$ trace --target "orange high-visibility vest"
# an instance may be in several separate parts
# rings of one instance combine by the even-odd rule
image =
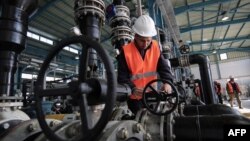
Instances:
[[[160,55],[160,50],[157,41],[153,40],[151,46],[146,52],[144,60],[143,59],[140,54],[134,43],[135,42],[132,42],[128,44],[123,47],[124,52],[127,65],[131,73],[131,81],[134,83],[137,88],[139,88],[143,89],[145,87],[148,82],[157,78],[157,66]],[[138,99],[138,100],[142,99],[142,97],[134,96],[136,95],[131,94],[130,97],[132,99]]]
[[[231,81],[229,81],[226,86],[227,90],[229,94],[233,94],[234,92],[232,84],[229,82]],[[236,87],[236,91],[237,93],[241,93],[239,86],[235,81]]]

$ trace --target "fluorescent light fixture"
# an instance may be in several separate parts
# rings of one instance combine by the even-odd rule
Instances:
[[[222,21],[225,21],[229,19],[229,17],[228,16],[224,16],[222,19]]]
[[[78,35],[82,35],[80,29],[76,26],[72,27],[71,29],[74,34],[80,36]]]
[[[56,68],[56,70],[61,71],[62,71],[64,70],[60,68]]]
[[[226,60],[227,58],[227,54],[226,53],[222,53],[221,55],[220,53],[220,59],[222,60]]]

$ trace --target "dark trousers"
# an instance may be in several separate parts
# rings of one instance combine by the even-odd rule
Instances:
[[[222,95],[220,94],[218,94],[219,103],[223,104]]]
[[[127,101],[128,107],[132,112],[135,116],[136,115],[138,111],[142,109],[144,106],[142,100],[130,99]]]
[[[239,108],[243,108],[241,106],[241,101],[239,97],[239,95],[235,90],[234,93],[230,94],[229,93],[230,99],[230,101],[229,99],[231,107],[233,107],[233,102],[235,96],[238,103]]]

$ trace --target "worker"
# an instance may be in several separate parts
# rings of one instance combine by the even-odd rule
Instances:
[[[168,61],[164,57],[161,52],[157,41],[151,38],[157,34],[154,21],[147,15],[141,15],[135,22],[132,28],[135,33],[134,40],[127,44],[122,47],[122,51],[118,58],[118,83],[123,84],[127,84],[131,87],[132,93],[129,97],[128,102],[127,100],[128,107],[135,115],[139,110],[143,108],[142,97],[143,90],[147,83],[157,78],[157,73],[159,74],[160,78],[166,80],[173,81],[173,77]],[[163,84],[163,88],[167,93],[171,93],[172,89],[169,84]]]
[[[200,100],[201,92],[201,90],[199,84],[196,82],[194,85],[193,91],[198,101]]]
[[[226,87],[228,93],[230,98],[229,100],[231,107],[233,107],[233,103],[234,97],[236,97],[239,108],[242,109],[240,97],[239,99],[239,95],[241,94],[241,91],[239,87],[238,83],[235,82],[233,77],[231,76],[228,78],[231,79],[227,82]]]
[[[223,104],[222,96],[221,89],[222,91],[221,86],[221,85],[218,81],[214,81],[214,85],[215,91],[218,97],[219,101],[219,103]]]

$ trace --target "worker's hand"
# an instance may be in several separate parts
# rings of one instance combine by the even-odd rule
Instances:
[[[143,89],[139,88],[134,88],[132,92],[135,96],[137,96],[142,97],[143,91]]]
[[[168,83],[164,83],[166,84],[163,84],[162,90],[164,91],[168,94],[172,93],[172,88]]]

